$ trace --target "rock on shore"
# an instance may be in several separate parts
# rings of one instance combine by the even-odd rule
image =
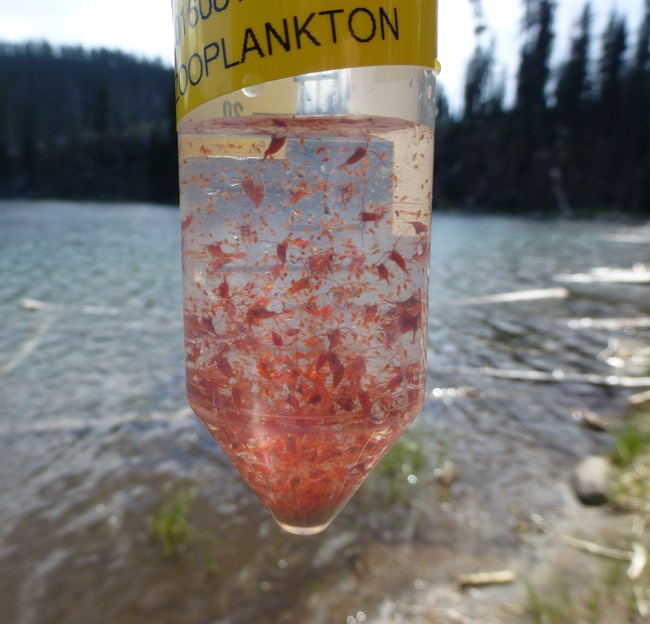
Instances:
[[[584,505],[595,506],[607,504],[609,497],[609,486],[612,468],[609,460],[603,456],[588,456],[579,463],[574,470],[572,477],[572,486],[577,497]]]

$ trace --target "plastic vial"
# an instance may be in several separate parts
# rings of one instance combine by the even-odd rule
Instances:
[[[362,8],[345,8],[345,3],[247,0],[230,4],[228,0],[174,1],[177,48],[177,87],[187,395],[189,404],[281,527],[295,534],[312,534],[324,530],[421,409],[424,395],[435,104],[435,0],[419,3],[369,2]],[[394,52],[409,37],[420,40],[405,52]]]

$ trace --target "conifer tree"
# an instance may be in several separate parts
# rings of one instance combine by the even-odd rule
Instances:
[[[561,65],[555,92],[555,103],[556,118],[559,124],[571,127],[578,125],[588,103],[591,92],[589,72],[589,53],[591,42],[592,11],[590,2],[587,2],[576,25],[576,32],[572,38],[569,59]]]
[[[523,27],[523,42],[517,79],[516,102],[516,108],[523,121],[538,135],[533,138],[539,139],[539,134],[544,128],[547,106],[546,92],[550,75],[550,60],[554,36],[553,28],[555,8],[555,2],[551,0],[524,0],[525,8]]]
[[[624,198],[634,212],[650,214],[650,0],[646,0],[644,13],[639,26],[631,66],[627,76],[627,87],[624,94],[625,112],[623,133],[626,139],[628,149],[627,158],[629,163],[630,183],[624,189],[630,196]]]
[[[478,43],[470,60],[467,67],[464,89],[464,115],[468,119],[483,115],[500,111],[503,107],[504,91],[503,83],[498,81],[495,76],[494,39],[489,46]]]
[[[517,189],[513,200],[522,206],[532,202],[539,207],[547,207],[555,203],[549,179],[553,165],[550,161],[549,148],[549,122],[547,92],[550,75],[550,61],[554,37],[555,0],[524,0],[523,41],[517,78],[515,107],[513,113],[512,135],[510,141],[512,165],[512,185]]]
[[[587,166],[592,154],[593,130],[593,117],[591,113],[591,99],[593,91],[589,67],[589,54],[591,43],[592,9],[588,0],[575,26],[575,30],[571,40],[569,58],[560,65],[555,92],[554,125],[554,156],[556,164],[554,184],[563,186],[557,190],[564,193],[566,210],[576,198],[584,195],[589,185],[590,172]]]
[[[627,31],[625,19],[613,11],[610,16],[602,37],[601,50],[598,62],[599,71],[597,78],[598,82],[596,104],[596,123],[594,129],[593,143],[595,162],[592,168],[594,174],[592,186],[596,193],[595,197],[598,203],[616,208],[621,208],[622,195],[626,194],[625,187],[629,173],[626,169],[626,141],[623,118],[627,114],[624,110],[625,56],[627,48]]]
[[[599,65],[598,101],[601,112],[601,118],[606,128],[612,128],[618,123],[623,93],[624,64],[627,45],[627,32],[625,18],[612,11],[602,39],[602,48]]]

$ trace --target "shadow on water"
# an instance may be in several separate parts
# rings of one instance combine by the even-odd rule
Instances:
[[[552,286],[555,273],[647,261],[645,248],[605,240],[606,227],[597,224],[435,216],[433,226],[427,403],[421,416],[325,533],[305,539],[282,534],[184,404],[183,387],[177,212],[154,207],[0,203],[0,269],[6,278],[0,286],[0,354],[0,456],[0,586],[0,611],[7,622],[20,624],[79,623],[137,624],[150,621],[169,623],[426,622],[428,589],[449,582],[459,572],[506,566],[520,546],[518,527],[533,516],[559,518],[572,503],[563,483],[570,468],[583,456],[607,448],[608,435],[579,427],[573,412],[590,409],[616,422],[624,415],[628,390],[579,382],[545,382],[496,378],[480,373],[490,369],[612,375],[611,367],[598,356],[613,339],[648,341],[648,329],[589,329],[572,324],[570,319],[638,317],[649,312],[628,301],[575,297],[489,304],[458,305],[463,298]],[[174,553],[166,556],[163,537],[151,529],[156,519],[166,525]],[[175,510],[174,501],[196,488],[189,510]],[[36,309],[20,308],[24,297],[49,304]],[[186,521],[176,539],[171,532]]]

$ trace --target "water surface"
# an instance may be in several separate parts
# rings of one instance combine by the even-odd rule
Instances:
[[[615,421],[622,419],[629,390],[585,383],[561,383],[560,372],[609,376],[621,373],[598,356],[613,342],[648,343],[648,329],[593,330],[571,321],[582,318],[636,318],[650,312],[635,300],[594,294],[509,303],[467,303],[467,299],[513,291],[557,287],[553,275],[603,266],[625,267],[650,260],[648,246],[612,241],[614,231],[635,232],[635,228],[584,222],[439,215],[433,216],[427,400],[398,461],[372,476],[326,533],[309,539],[283,535],[184,404],[178,212],[174,209],[145,205],[4,202],[0,204],[0,493],[0,610],[8,622],[21,624],[190,623],[408,621],[404,600],[417,600],[432,583],[448,580],[454,571],[506,560],[518,547],[516,527],[523,516],[562,514],[568,503],[562,481],[581,456],[606,449],[608,436],[579,427],[573,413],[590,409]],[[189,541],[173,559],[164,558],[160,542],[151,537],[150,520],[167,502],[196,486]],[[506,380],[478,374],[483,367],[556,372],[557,383]],[[434,477],[448,459],[459,473],[445,497]]]

